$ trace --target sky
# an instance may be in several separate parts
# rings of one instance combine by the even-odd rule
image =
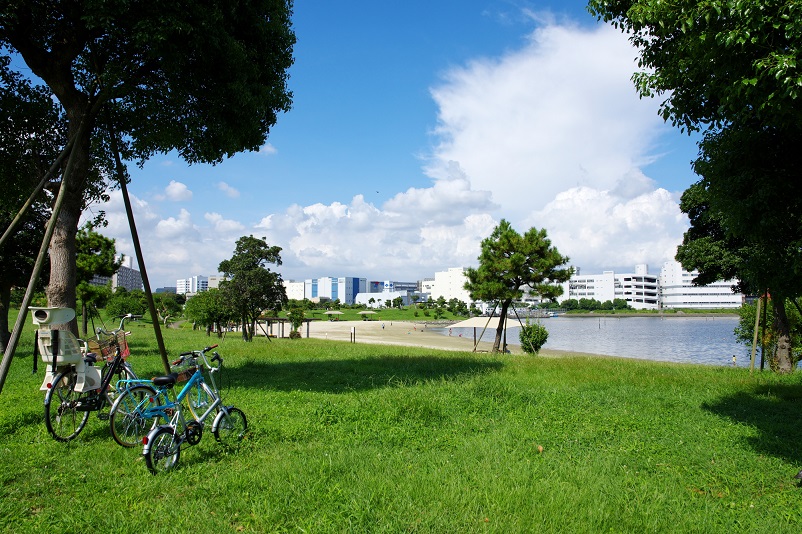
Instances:
[[[533,227],[545,229],[554,246],[586,275],[609,270],[632,272],[636,264],[647,263],[652,274],[673,257],[689,223],[678,207],[681,192],[697,180],[689,164],[697,156],[696,142],[658,117],[659,99],[640,99],[630,78],[637,68],[637,52],[622,33],[588,15],[584,1],[462,0],[351,1],[295,0],[293,24],[297,39],[288,86],[293,94],[292,110],[280,116],[260,151],[242,153],[217,165],[187,165],[174,152],[154,157],[141,169],[130,163],[130,194],[151,287],[175,286],[178,278],[217,274],[219,262],[232,256],[237,238],[252,234],[282,248],[280,272],[285,280],[347,276],[371,280],[416,281],[452,267],[477,266],[481,242],[503,218],[521,233]],[[118,252],[135,256],[120,191],[114,191],[108,204],[91,206],[86,219],[104,209],[109,225],[100,232],[115,239]]]

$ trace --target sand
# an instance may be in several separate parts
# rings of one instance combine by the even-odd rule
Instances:
[[[450,336],[433,330],[431,325],[423,322],[389,321],[373,321],[313,321],[309,323],[309,337],[314,338],[347,341],[355,340],[356,343],[368,343],[422,347],[445,350],[462,351],[471,351],[475,348],[472,336],[468,337],[455,335]],[[476,351],[489,352],[492,348],[492,343],[481,341]],[[514,353],[521,353],[520,347],[514,345],[508,348]],[[300,330],[303,337],[307,336],[306,326],[302,326]]]

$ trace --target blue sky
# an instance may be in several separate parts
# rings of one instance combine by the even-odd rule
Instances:
[[[637,263],[649,263],[652,273],[673,256],[688,222],[677,207],[680,193],[696,180],[689,166],[697,151],[693,140],[662,122],[657,114],[658,100],[639,100],[631,81],[636,55],[623,35],[589,16],[583,1],[443,0],[392,2],[297,0],[293,20],[297,41],[289,84],[294,96],[293,109],[280,117],[259,153],[243,153],[218,165],[186,165],[174,153],[155,157],[141,169],[129,165],[134,210],[152,287],[173,286],[177,278],[215,274],[220,261],[231,256],[237,237],[252,234],[282,247],[283,265],[278,269],[287,280],[326,276],[355,276],[378,280],[415,281],[451,267],[476,265],[480,242],[503,217],[521,232],[533,226],[546,229],[554,245],[585,273],[611,269],[628,272]],[[134,256],[118,192],[108,205],[91,207],[106,210],[110,225],[102,232],[117,240],[118,251]]]

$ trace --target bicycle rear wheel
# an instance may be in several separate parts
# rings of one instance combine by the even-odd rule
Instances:
[[[111,434],[115,441],[123,447],[133,447],[141,444],[143,439],[153,426],[156,421],[152,418],[146,417],[145,411],[150,405],[150,399],[154,399],[155,404],[162,404],[154,388],[146,385],[136,385],[122,392],[115,401],[110,411],[109,417]]]
[[[86,399],[88,393],[79,393],[75,391],[77,375],[74,369],[70,369],[55,376],[45,396],[44,405],[45,423],[48,431],[55,440],[65,442],[71,440],[78,436],[85,426],[89,417],[89,411],[80,411],[76,409],[79,401]]]
[[[170,426],[162,426],[157,430],[148,434],[148,443],[143,452],[147,467],[154,475],[171,469],[177,465],[180,455],[180,443],[175,433],[175,429]]]
[[[227,445],[231,445],[241,440],[244,436],[247,430],[247,420],[244,413],[239,409],[234,407],[222,408],[220,413],[217,417],[215,422],[214,431],[215,438],[220,442]]]

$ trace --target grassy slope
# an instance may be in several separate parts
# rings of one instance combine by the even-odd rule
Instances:
[[[32,336],[24,336],[0,400],[0,531],[37,532],[54,528],[65,531],[175,532],[279,531],[572,532],[798,532],[802,524],[801,490],[792,478],[801,466],[802,376],[749,375],[746,370],[599,358],[505,357],[309,340],[258,340],[249,345],[230,337],[220,347],[228,367],[224,400],[245,410],[252,431],[236,450],[222,450],[208,434],[198,446],[184,450],[177,470],[165,476],[150,476],[138,449],[124,450],[111,441],[106,423],[93,416],[78,441],[62,445],[49,438],[42,420],[41,364],[38,375],[31,375]],[[161,371],[150,328],[134,324],[131,340],[134,367],[146,377]],[[170,354],[204,346],[210,340],[201,332],[170,330],[164,333]]]

